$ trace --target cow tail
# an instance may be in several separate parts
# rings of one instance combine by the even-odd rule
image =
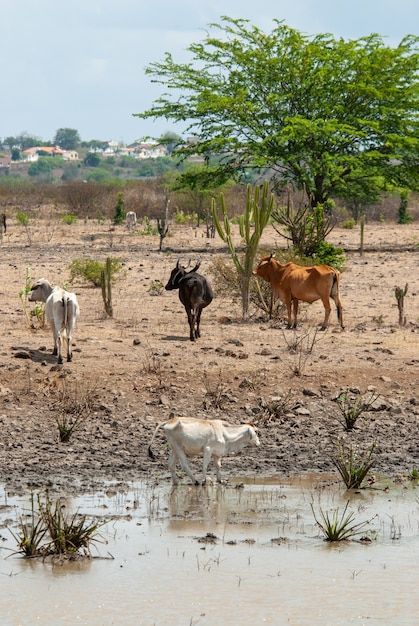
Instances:
[[[156,427],[151,440],[148,447],[148,456],[153,460],[157,459],[156,458],[151,448],[153,442],[157,432],[159,429],[163,424],[164,423],[160,423]]]
[[[339,281],[340,275],[338,270],[335,270],[333,276],[333,280],[332,284],[331,293],[332,297],[334,297],[336,305],[338,321],[340,322],[341,320],[341,309],[339,305],[338,307],[339,297]]]
[[[63,319],[63,324],[64,328],[68,329],[68,300],[66,296],[63,296],[62,301],[64,310]]]

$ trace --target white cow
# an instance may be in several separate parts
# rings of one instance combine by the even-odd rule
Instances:
[[[57,355],[59,364],[63,364],[62,351],[62,336],[66,336],[67,340],[67,361],[72,361],[71,341],[76,321],[80,313],[78,302],[75,294],[58,287],[52,287],[48,280],[41,278],[34,283],[28,296],[28,301],[36,301],[45,302],[45,316],[52,329],[54,340],[54,347],[53,354]]]
[[[137,223],[137,217],[135,212],[133,211],[128,211],[126,214],[126,225],[129,231],[136,227]]]
[[[162,426],[171,449],[169,463],[173,484],[177,486],[176,463],[178,459],[183,470],[196,485],[200,484],[188,465],[186,457],[200,454],[204,454],[203,467],[203,477],[202,484],[205,484],[208,465],[213,456],[215,461],[217,481],[221,483],[221,458],[230,452],[239,450],[249,443],[255,446],[259,446],[260,442],[254,427],[250,424],[238,425],[231,425],[221,419],[209,420],[194,418],[177,417],[171,419],[164,423],[159,424],[154,431],[148,450],[149,457],[155,459],[151,446],[158,429]]]

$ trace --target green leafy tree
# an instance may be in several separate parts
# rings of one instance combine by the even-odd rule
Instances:
[[[346,206],[356,223],[359,221],[362,215],[367,215],[369,206],[377,203],[380,199],[380,190],[384,188],[384,180],[370,177],[366,180],[362,180],[352,182],[348,181],[345,185],[340,194],[345,201]]]
[[[19,148],[15,147],[14,146],[11,150],[11,157],[12,161],[19,161],[21,157],[21,152]]]
[[[38,146],[43,144],[40,138],[35,136],[30,135],[26,132],[24,132],[14,138],[14,145],[21,148],[21,150],[25,150],[29,148]]]
[[[2,142],[2,145],[8,146],[11,151],[14,147],[17,147],[19,143],[16,137],[12,136],[8,136],[7,138],[6,136]]]
[[[53,143],[59,147],[64,150],[72,150],[76,149],[79,145],[81,141],[79,133],[76,129],[66,128],[61,128],[56,131],[54,138]]]
[[[400,193],[400,203],[398,211],[398,224],[406,224],[411,222],[413,218],[407,211],[408,204],[410,193],[406,190],[402,190]]]
[[[266,33],[244,20],[223,17],[221,24],[212,24],[203,42],[191,44],[188,49],[192,56],[191,62],[176,63],[168,51],[162,62],[155,62],[146,67],[146,73],[167,89],[149,109],[136,115],[142,118],[163,118],[188,124],[186,131],[194,139],[177,150],[183,158],[198,154],[206,158],[219,155],[221,168],[238,176],[250,168],[270,168],[281,185],[290,182],[298,188],[306,190],[312,207],[326,204],[330,197],[344,192],[345,185],[367,179],[390,181],[403,180],[406,187],[418,185],[419,141],[418,37],[409,34],[395,47],[387,46],[380,35],[374,34],[355,40],[336,39],[330,34],[307,36],[275,19],[272,32]]]
[[[80,143],[81,147],[86,148],[93,150],[99,149],[100,150],[105,150],[108,145],[107,141],[98,140],[92,139],[94,140],[87,141],[83,141]]]
[[[121,191],[117,197],[117,201],[115,207],[115,212],[113,220],[114,224],[120,224],[125,220],[126,214],[124,206],[125,206],[124,195]]]
[[[39,177],[47,179],[51,178],[53,170],[57,162],[55,157],[39,157],[37,161],[33,162],[30,166],[28,170],[28,175],[32,177]]]
[[[97,167],[101,165],[102,158],[96,153],[94,152],[88,152],[86,156],[83,161],[83,164],[90,167]]]
[[[184,171],[177,175],[170,185],[171,190],[187,194],[192,201],[194,211],[198,217],[198,227],[202,219],[206,221],[211,214],[211,199],[216,190],[220,190],[225,187],[226,181],[225,175],[218,167],[199,164],[190,164]]]
[[[161,136],[158,140],[158,143],[165,146],[169,155],[171,155],[175,151],[177,147],[182,145],[183,141],[182,137],[173,132],[168,131]]]

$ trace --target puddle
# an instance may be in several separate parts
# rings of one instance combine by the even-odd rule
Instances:
[[[66,624],[143,626],[288,625],[410,625],[419,622],[419,607],[416,598],[419,557],[419,491],[413,487],[393,486],[388,490],[370,488],[350,496],[348,511],[353,511],[355,523],[374,518],[368,526],[373,540],[368,543],[353,541],[329,544],[321,539],[310,505],[318,512],[344,508],[349,496],[334,477],[329,480],[322,475],[284,482],[275,477],[222,487],[211,485],[204,487],[181,486],[173,490],[168,483],[156,487],[149,483],[136,483],[122,489],[110,484],[105,492],[62,501],[67,511],[79,511],[90,516],[105,516],[109,520],[100,532],[106,543],[91,547],[93,556],[103,558],[57,565],[8,555],[17,545],[4,523],[17,532],[16,520],[22,512],[30,510],[30,496],[8,496],[3,488],[0,492],[0,620],[1,626],[46,626]]]

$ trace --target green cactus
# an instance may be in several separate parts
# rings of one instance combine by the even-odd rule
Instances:
[[[111,288],[112,274],[112,259],[108,257],[105,263],[105,268],[101,270],[101,282],[102,296],[106,313],[109,317],[113,317],[112,292]]]
[[[215,227],[220,238],[227,243],[231,257],[236,267],[241,284],[243,319],[247,319],[249,310],[249,289],[255,258],[263,231],[269,221],[274,205],[274,196],[269,191],[269,186],[267,180],[263,185],[255,187],[252,198],[252,188],[250,183],[247,188],[246,212],[239,217],[239,231],[244,243],[244,257],[239,256],[232,238],[231,227],[223,194],[221,194],[221,220],[214,199],[212,201],[212,213]]]

